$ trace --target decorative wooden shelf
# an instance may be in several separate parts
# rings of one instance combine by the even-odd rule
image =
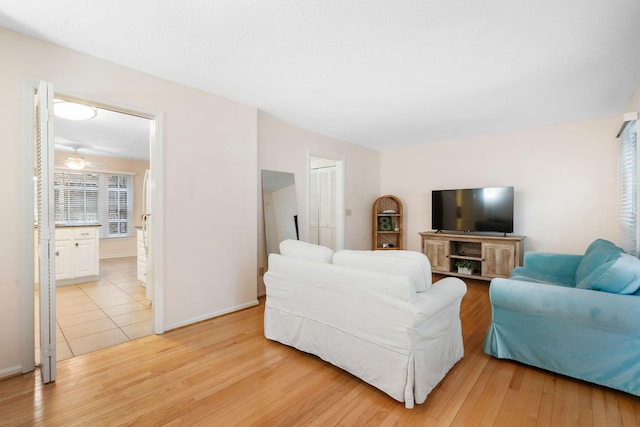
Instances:
[[[398,197],[390,195],[380,196],[374,203],[372,210],[373,215],[372,220],[372,250],[403,250],[403,238],[404,234],[403,227],[403,205]]]

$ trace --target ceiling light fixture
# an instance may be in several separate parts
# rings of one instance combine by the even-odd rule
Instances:
[[[63,100],[54,100],[54,112],[55,116],[66,119],[78,121],[83,120],[89,120],[95,118],[97,115],[97,109],[91,106]]]

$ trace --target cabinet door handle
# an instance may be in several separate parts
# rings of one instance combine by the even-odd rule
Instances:
[[[59,251],[56,251],[55,254],[57,256],[59,256]]]
[[[75,246],[78,247],[79,245],[79,243],[75,243]]]

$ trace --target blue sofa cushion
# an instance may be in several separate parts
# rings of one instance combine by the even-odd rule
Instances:
[[[575,273],[575,282],[577,287],[588,288],[588,286],[584,284],[584,280],[596,270],[609,262],[617,260],[623,252],[623,250],[609,241],[601,239],[598,239],[591,243],[585,252],[583,257],[578,266]]]
[[[577,283],[577,288],[588,289],[608,292],[622,294],[632,294],[638,291],[640,287],[640,259],[630,254],[620,253],[617,258],[607,261],[595,269],[587,276]]]
[[[524,255],[524,265],[513,269],[511,275],[511,279],[542,283],[546,283],[570,287],[575,287],[575,281],[576,271],[583,257],[582,255],[577,255],[537,252],[526,252]]]
[[[574,279],[574,275],[566,274],[567,275],[551,274],[545,271],[540,271],[523,267],[516,267],[511,274],[510,279],[538,283],[551,284],[568,287],[575,287]]]

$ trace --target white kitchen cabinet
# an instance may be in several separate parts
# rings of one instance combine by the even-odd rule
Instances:
[[[94,281],[99,278],[99,255],[98,226],[92,227],[56,227],[56,286]]]
[[[99,269],[98,237],[97,228],[83,228],[73,228],[73,270],[73,277],[97,276]]]
[[[73,242],[73,237],[71,229],[66,228],[64,229],[56,229],[55,236],[55,271],[56,281],[70,279],[73,277],[72,264],[73,250],[72,252]]]

